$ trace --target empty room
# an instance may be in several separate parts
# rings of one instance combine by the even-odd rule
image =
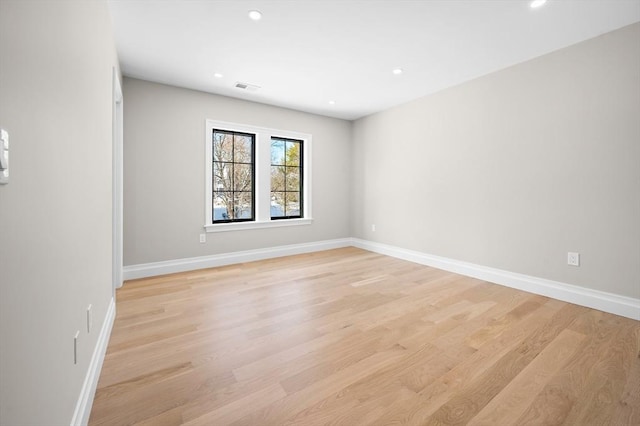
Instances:
[[[341,425],[584,425],[640,426],[640,0],[0,0],[0,426]]]

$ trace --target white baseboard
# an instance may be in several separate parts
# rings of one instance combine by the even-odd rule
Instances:
[[[101,370],[115,317],[116,307],[114,298],[112,298],[108,307],[106,316],[96,344],[82,388],[76,406],[73,417],[71,422],[71,426],[83,426],[88,424],[90,414]]]
[[[379,243],[353,238],[352,245],[366,250],[441,269],[536,294],[541,295],[637,320],[640,320],[640,299],[633,298],[586,288],[564,283],[502,270],[489,267],[432,255]]]
[[[123,269],[123,279],[128,280],[208,268],[279,257],[326,250],[351,246],[351,238],[330,240],[274,247],[270,248],[251,250],[206,256],[126,266]]]

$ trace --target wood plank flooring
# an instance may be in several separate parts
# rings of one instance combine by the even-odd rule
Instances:
[[[640,322],[353,248],[348,248],[131,281],[117,291],[117,315],[92,410],[90,425],[459,425],[640,425]]]

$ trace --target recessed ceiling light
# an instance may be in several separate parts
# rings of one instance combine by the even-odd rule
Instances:
[[[262,18],[262,14],[260,11],[256,10],[250,10],[248,14],[249,18],[255,21],[257,21],[261,19]]]
[[[538,8],[545,4],[548,1],[546,0],[534,0],[530,3],[530,7],[533,8]]]
[[[396,68],[392,70],[392,73],[395,75],[399,75],[403,73],[403,69],[399,68]]]
[[[336,102],[334,100],[330,100],[328,103],[331,105],[335,105]]]
[[[223,74],[219,73],[215,72],[217,73],[214,73],[214,77],[217,78],[222,78],[223,76]]]

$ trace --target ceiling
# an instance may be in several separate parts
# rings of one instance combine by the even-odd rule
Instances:
[[[123,73],[127,76],[334,117],[351,120],[415,99],[625,26],[640,21],[640,0],[550,0],[540,8],[532,9],[529,0],[292,0],[266,1],[251,0],[209,1],[185,0],[161,1],[139,0],[109,0],[118,53]],[[255,22],[248,18],[249,10],[260,10],[263,18]],[[254,91],[235,88],[237,82],[260,86]],[[394,68],[402,68],[403,74],[393,75]]]

